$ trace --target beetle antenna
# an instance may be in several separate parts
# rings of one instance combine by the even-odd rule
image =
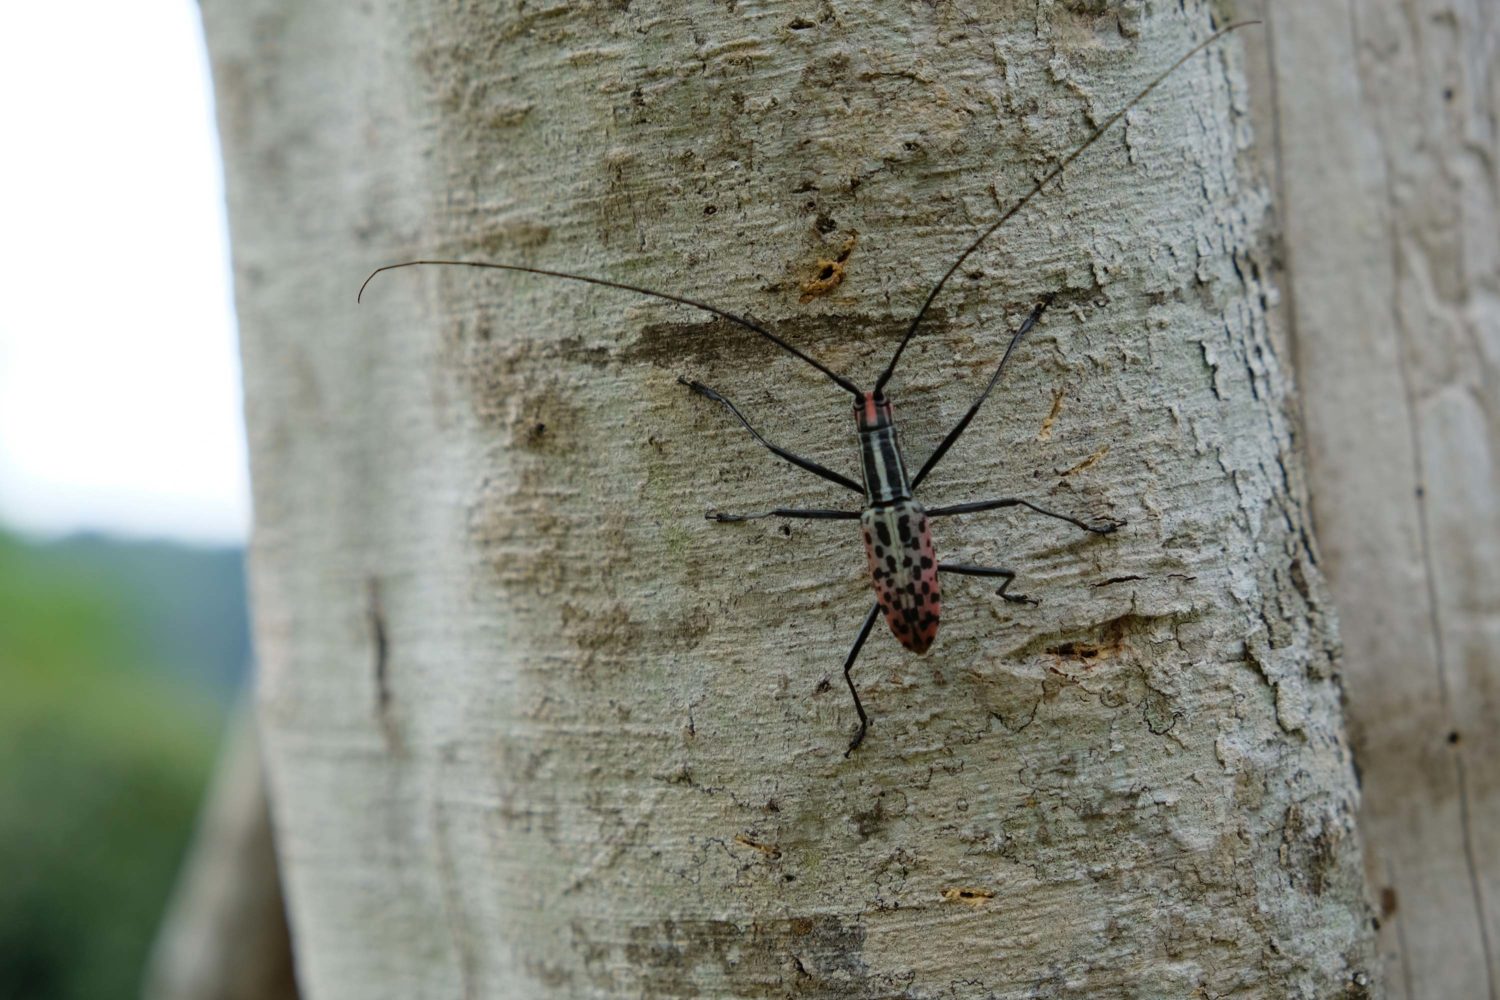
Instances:
[[[412,260],[380,267],[370,273],[360,287],[357,297],[358,303],[370,281],[383,272],[412,266],[454,266],[504,270],[559,278],[628,291],[689,306],[720,317],[760,335],[821,372],[842,388],[856,396],[860,395],[860,389],[847,378],[833,371],[762,326],[748,319],[706,303],[685,297],[629,284],[576,274],[517,265],[500,263],[456,260]]]
[[[1083,142],[1060,161],[1015,203],[968,245],[932,288],[904,335],[888,365],[875,384],[875,391],[880,392],[891,377],[902,354],[928,309],[949,279],[973,252],[1026,205],[1120,119],[1180,67],[1201,51],[1227,34],[1242,27],[1262,23],[1256,20],[1247,20],[1231,24],[1217,31],[1191,49],[1158,75],[1126,104],[1112,115]]]

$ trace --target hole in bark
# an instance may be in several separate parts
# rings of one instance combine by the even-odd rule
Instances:
[[[815,277],[804,282],[801,287],[802,294],[799,300],[804,303],[835,288],[844,280],[847,263],[857,242],[857,233],[851,232],[834,258],[820,258],[817,262],[818,271]]]

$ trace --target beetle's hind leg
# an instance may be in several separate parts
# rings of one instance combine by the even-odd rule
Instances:
[[[846,758],[860,745],[866,734],[868,727],[868,718],[851,677],[851,670],[861,650],[871,631],[880,610],[879,604],[875,603],[870,608],[846,658],[843,671],[845,680],[853,700],[859,720],[859,727],[844,755]]]
[[[1104,535],[1112,533],[1125,525],[1123,521],[1108,521],[1097,524],[1090,524],[1072,516],[1051,510],[1020,498],[1000,498],[989,500],[968,502],[927,509],[929,517],[944,517],[1011,507],[1021,507],[1036,513],[1066,522],[1091,533]]]
[[[939,571],[961,575],[997,578],[1001,578],[1003,582],[995,593],[1008,602],[1015,603],[1039,604],[1038,600],[1022,595],[1008,594],[1007,589],[1014,581],[1017,574],[1009,569],[940,562],[938,566]]]

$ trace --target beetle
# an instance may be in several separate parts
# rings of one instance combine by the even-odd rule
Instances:
[[[1030,599],[1006,592],[1017,574],[1010,569],[938,561],[934,548],[928,519],[1016,506],[1067,522],[1095,534],[1110,534],[1125,522],[1088,523],[1019,498],[1005,497],[925,509],[915,497],[916,489],[965,431],[997,384],[1015,347],[1034,326],[1054,297],[1048,294],[1014,333],[987,386],[914,475],[908,476],[890,401],[883,390],[916,326],[915,320],[872,390],[863,391],[843,377],[829,373],[836,383],[854,395],[853,416],[860,449],[862,486],[836,472],[767,441],[725,396],[698,382],[678,379],[693,391],[722,405],[762,444],[781,457],[829,481],[865,496],[862,510],[782,508],[751,514],[709,513],[709,518],[723,523],[773,517],[819,520],[859,520],[869,574],[876,597],[845,659],[843,673],[860,721],[845,756],[860,745],[868,728],[868,717],[850,673],[878,617],[883,615],[897,641],[916,654],[925,654],[935,640],[941,618],[940,572],[1002,579],[996,595],[1017,604]]]
[[[385,271],[414,266],[448,266],[503,270],[591,284],[685,305],[719,317],[760,336],[822,373],[852,397],[862,476],[860,483],[767,440],[726,396],[699,382],[678,378],[691,391],[723,406],[763,447],[792,464],[864,497],[861,510],[780,507],[753,514],[708,513],[707,517],[723,523],[771,517],[818,520],[858,520],[875,598],[844,661],[843,674],[860,722],[844,756],[861,745],[870,723],[850,673],[878,617],[883,615],[897,642],[918,655],[926,653],[936,638],[942,614],[940,573],[1001,579],[996,594],[1011,603],[1030,599],[1006,592],[1016,574],[1010,569],[939,561],[933,546],[929,519],[1017,506],[1103,536],[1117,530],[1124,522],[1089,523],[1020,498],[1004,497],[925,509],[915,498],[916,489],[961,437],[998,383],[1017,345],[1036,324],[1056,294],[1045,295],[1014,332],[986,387],[915,473],[909,477],[899,443],[892,405],[884,390],[930,306],[964,261],[1127,113],[1189,59],[1230,32],[1258,21],[1241,21],[1214,32],[1165,69],[1052,168],[961,252],[928,293],[873,388],[866,391],[753,320],[692,298],[592,276],[500,262],[432,259],[411,260],[375,268],[360,287],[357,302],[372,279]]]

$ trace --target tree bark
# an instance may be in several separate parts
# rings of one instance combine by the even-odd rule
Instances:
[[[1486,0],[1378,2],[1281,6],[1267,11],[1277,120],[1276,160],[1289,266],[1290,320],[1305,407],[1316,518],[1325,561],[1346,625],[1350,723],[1363,779],[1367,871],[1380,901],[1380,952],[1392,997],[1500,997],[1500,739],[1493,721],[1500,716],[1500,574],[1500,394],[1500,138],[1495,127],[1500,108],[1500,10]]]
[[[1044,294],[1058,295],[987,409],[922,490],[929,504],[1010,495],[1129,526],[1103,540],[1025,513],[939,521],[940,554],[1014,568],[1036,607],[1003,604],[982,581],[949,581],[938,646],[919,660],[877,632],[856,670],[874,721],[864,747],[844,758],[854,719],[839,669],[870,598],[858,535],[846,522],[709,524],[704,510],[853,502],[768,454],[678,376],[722,389],[777,443],[854,474],[849,397],[745,331],[669,304],[521,275],[415,270],[383,275],[356,310],[352,291],[371,266],[415,255],[502,259],[662,288],[752,315],[867,386],[936,278],[974,234],[1124,101],[1212,29],[1211,5],[1012,7],[981,17],[949,5],[807,4],[804,10],[644,2],[589,6],[217,2],[205,4],[228,165],[256,506],[253,579],[267,761],[302,988],[308,997],[1014,997],[1366,995],[1371,966],[1349,757],[1341,732],[1335,629],[1309,535],[1279,344],[1267,325],[1267,182],[1256,174],[1236,39],[1196,56],[967,264],[943,295],[891,385],[910,463],[921,462],[990,376],[1009,334]]]
[[[277,868],[264,777],[251,707],[247,702],[234,712],[211,788],[202,809],[194,839],[154,947],[142,990],[145,1000],[297,1000],[290,941]]]

